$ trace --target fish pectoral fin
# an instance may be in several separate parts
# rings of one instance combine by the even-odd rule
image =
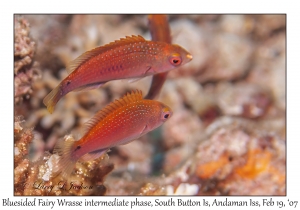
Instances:
[[[147,75],[151,69],[153,67],[149,66],[148,66],[146,71],[145,71],[144,75]]]
[[[132,139],[132,140],[126,141],[123,143],[118,144],[120,145],[125,145],[133,141],[138,139],[147,131],[147,127],[149,126],[145,125],[139,134],[139,136]]]
[[[146,125],[148,124],[146,124],[143,129],[140,133],[140,137],[141,136],[146,132],[148,126]]]
[[[84,155],[80,158],[80,161],[90,161],[98,158],[104,154],[108,149],[106,147],[105,149],[101,149],[99,150],[93,151]]]
[[[146,134],[144,133],[148,130],[146,130],[148,126],[146,125],[145,125],[140,133],[138,137],[133,139],[120,144],[118,145],[125,145],[133,141],[138,139],[144,134]]]
[[[97,83],[94,83],[83,86],[78,88],[73,91],[75,92],[80,91],[84,91],[94,89],[96,89],[105,84],[107,82],[101,82]]]

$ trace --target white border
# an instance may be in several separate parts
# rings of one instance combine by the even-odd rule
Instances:
[[[0,84],[1,92],[1,107],[0,111],[1,121],[1,153],[0,164],[1,168],[0,193],[0,204],[2,207],[2,199],[9,198],[12,200],[20,200],[22,197],[13,197],[13,162],[12,158],[13,144],[13,36],[13,13],[110,13],[114,14],[121,13],[226,13],[287,13],[287,67],[289,70],[287,73],[287,155],[288,162],[287,167],[287,197],[276,197],[272,200],[281,200],[287,203],[287,199],[292,200],[299,200],[299,158],[299,130],[300,106],[299,99],[300,85],[299,51],[300,47],[299,20],[298,2],[294,0],[277,2],[273,1],[215,1],[165,1],[160,0],[142,1],[83,1],[77,4],[73,1],[33,1],[28,0],[24,1],[17,1],[1,2],[1,16],[0,20],[1,30],[0,36],[1,50]],[[234,200],[257,199],[264,199],[269,197],[229,197]],[[75,200],[82,200],[85,198],[74,197],[66,199]],[[154,203],[155,197],[143,198],[143,200],[150,200]],[[215,197],[203,197],[212,201]],[[56,197],[48,197],[48,200],[55,200]],[[134,197],[126,197],[128,199],[133,201]],[[156,207],[156,209],[162,209],[166,207]],[[113,199],[111,196],[105,199]],[[232,207],[223,207],[225,208],[232,209]],[[225,199],[223,196],[218,198]],[[103,198],[94,198],[98,200]]]

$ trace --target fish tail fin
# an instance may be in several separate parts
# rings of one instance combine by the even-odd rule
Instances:
[[[51,91],[44,99],[43,102],[47,108],[50,113],[53,113],[54,109],[54,108],[56,104],[60,99],[61,98],[60,89],[61,86],[59,85]]]
[[[55,153],[60,156],[58,162],[53,169],[53,174],[51,174],[55,177],[60,174],[61,174],[63,178],[68,178],[68,177],[72,172],[74,168],[77,161],[77,158],[75,161],[72,157],[72,149],[75,142],[73,139],[71,141],[70,138],[66,138],[63,140],[58,141],[54,148],[53,154],[54,153]]]

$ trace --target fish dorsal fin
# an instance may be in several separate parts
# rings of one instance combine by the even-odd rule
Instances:
[[[83,132],[83,136],[87,132],[99,122],[105,118],[114,111],[129,104],[135,103],[135,102],[143,100],[142,93],[142,91],[138,90],[134,91],[133,90],[130,94],[129,92],[120,99],[117,99],[109,104],[97,113],[96,114],[95,116],[85,123]]]
[[[98,47],[84,53],[75,59],[76,60],[71,61],[66,70],[69,73],[73,72],[76,69],[81,65],[91,58],[95,56],[113,48],[117,47],[131,43],[136,42],[143,42],[147,41],[141,36],[139,35],[137,36],[133,35],[131,36],[127,36],[125,37],[110,43],[103,46]]]

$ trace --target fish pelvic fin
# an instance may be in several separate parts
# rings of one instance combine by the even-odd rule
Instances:
[[[60,85],[59,85],[51,91],[44,99],[43,102],[44,104],[47,108],[49,112],[49,113],[53,113],[54,109],[55,106],[60,99],[61,98],[60,89]]]
[[[73,92],[85,91],[89,90],[96,89],[104,85],[106,82],[98,82],[100,83],[95,83],[86,85],[78,88],[72,91],[75,91]]]
[[[59,175],[60,175],[64,178],[68,178],[71,174],[74,168],[77,161],[72,158],[72,149],[75,142],[74,139],[70,140],[70,138],[64,138],[66,139],[59,140],[55,146],[53,152],[53,153],[58,155],[59,157],[58,163],[54,166],[52,176],[55,177]]]
[[[106,148],[98,150],[97,150],[86,154],[82,156],[81,155],[80,161],[91,161],[100,157],[106,153],[108,149]]]

